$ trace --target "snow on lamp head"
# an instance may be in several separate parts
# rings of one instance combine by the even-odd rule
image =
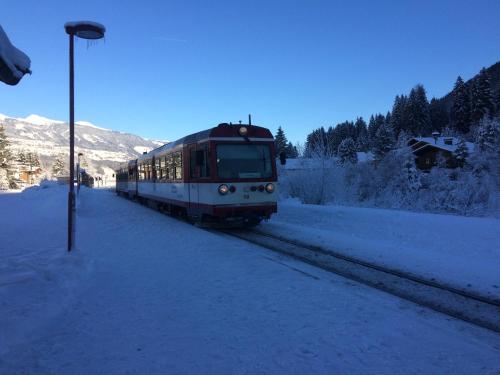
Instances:
[[[66,32],[70,35],[74,35],[80,38],[92,40],[99,39],[103,38],[105,33],[105,27],[101,24],[96,22],[88,21],[77,21],[75,22],[68,22],[64,25]]]

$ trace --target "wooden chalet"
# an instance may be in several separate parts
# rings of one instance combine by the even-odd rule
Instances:
[[[460,140],[455,137],[440,136],[434,133],[432,137],[417,137],[413,138],[408,141],[408,146],[410,146],[416,158],[416,164],[419,169],[424,171],[428,171],[437,164],[437,160],[440,154],[446,161],[446,168],[454,168],[458,165],[456,159],[455,161],[454,153],[458,146]],[[474,151],[474,143],[466,142],[469,154]]]

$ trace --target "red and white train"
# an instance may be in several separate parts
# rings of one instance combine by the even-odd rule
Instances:
[[[184,215],[196,222],[220,223],[238,225],[255,225],[277,212],[276,172],[274,138],[268,129],[252,125],[237,125],[222,123],[215,127],[187,136],[176,141],[166,144],[120,166],[116,173],[116,193],[147,202],[169,212]]]

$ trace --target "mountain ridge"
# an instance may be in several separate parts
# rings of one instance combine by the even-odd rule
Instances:
[[[111,177],[119,163],[136,158],[145,151],[149,151],[164,144],[169,141],[151,140],[137,135],[104,128],[87,121],[75,121],[75,153],[82,153],[86,167],[91,175]],[[21,152],[33,152],[39,155],[44,173],[50,177],[52,167],[57,156],[61,154],[68,156],[69,148],[69,127],[67,122],[47,118],[33,113],[25,118],[16,118],[0,113],[0,125],[4,126],[6,135],[11,145],[14,156]]]

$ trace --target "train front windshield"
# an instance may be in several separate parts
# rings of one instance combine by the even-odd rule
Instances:
[[[241,179],[268,178],[272,178],[272,168],[270,148],[269,145],[255,144],[221,144],[217,146],[217,170],[219,178],[228,179]]]

